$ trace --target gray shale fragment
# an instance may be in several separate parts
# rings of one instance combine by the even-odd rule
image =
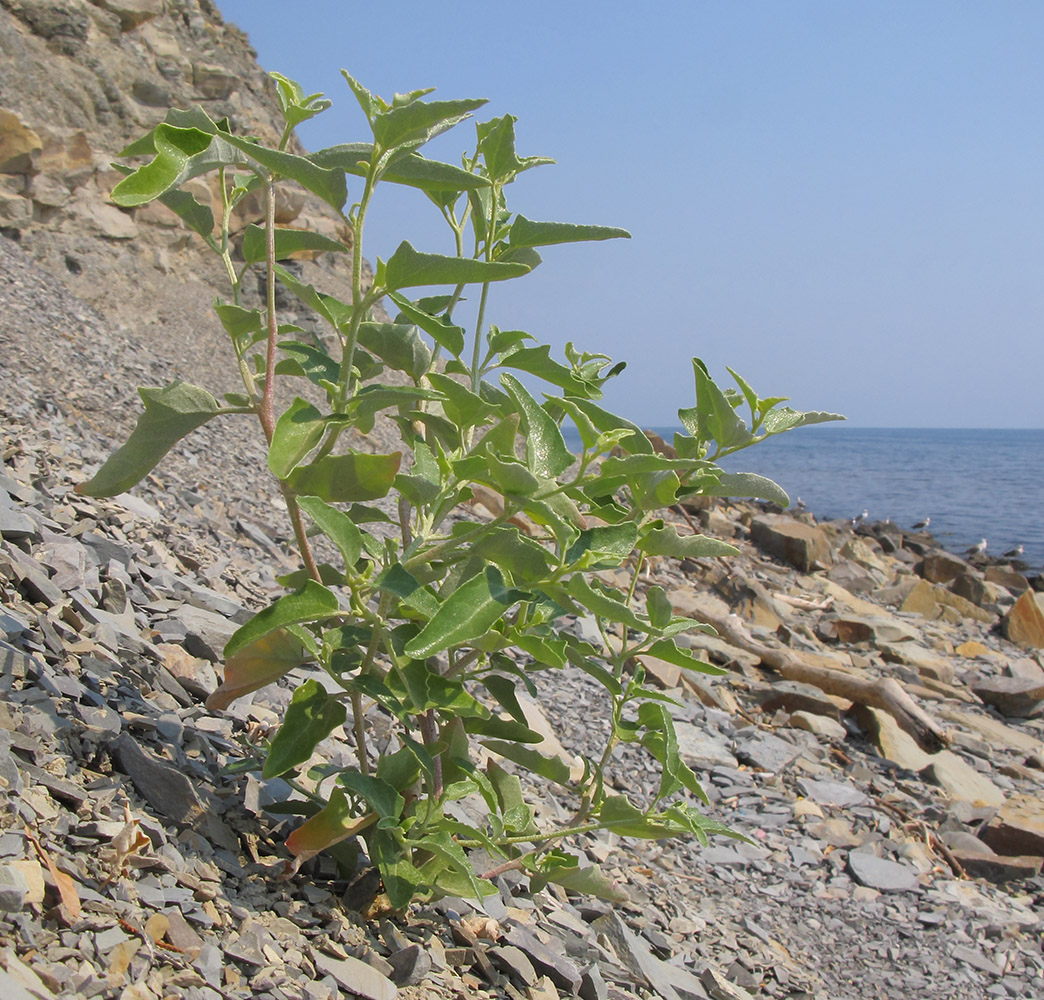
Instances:
[[[916,871],[907,865],[861,851],[850,851],[848,857],[848,866],[854,878],[862,885],[884,892],[893,892],[906,891],[918,888],[919,884]]]

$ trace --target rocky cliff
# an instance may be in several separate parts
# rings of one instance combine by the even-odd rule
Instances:
[[[218,262],[169,210],[157,203],[129,210],[113,206],[108,195],[121,176],[110,166],[121,149],[162,119],[168,108],[201,104],[213,118],[228,117],[235,127],[274,141],[280,132],[274,89],[242,31],[224,22],[214,3],[201,0],[0,0],[0,205],[0,231],[21,246],[59,284],[99,312],[114,343],[140,342],[151,357],[169,362],[169,375],[183,377],[217,391],[238,389],[231,352],[210,307],[215,295],[227,295],[227,284]],[[75,357],[49,329],[13,345],[7,362],[14,371],[20,362],[49,366],[51,383],[64,404],[91,413],[103,428],[120,434],[134,406],[132,377],[125,380],[113,371],[127,415],[91,380],[76,386]],[[322,203],[300,190],[281,197],[277,216],[281,224],[308,227],[343,238],[338,221]],[[346,293],[346,274],[337,260],[301,261],[305,276],[335,293]],[[246,201],[233,222],[237,229],[261,217],[260,200]],[[192,184],[194,196],[219,205],[219,194],[201,178]]]

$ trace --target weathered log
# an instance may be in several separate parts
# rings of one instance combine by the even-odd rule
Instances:
[[[950,744],[951,740],[947,732],[918,705],[916,701],[892,678],[869,679],[850,675],[841,670],[810,663],[792,650],[767,645],[757,641],[747,632],[741,619],[734,615],[726,617],[701,613],[701,617],[732,645],[759,657],[764,665],[776,671],[785,679],[811,684],[827,693],[888,712],[922,749],[929,753],[937,752]]]

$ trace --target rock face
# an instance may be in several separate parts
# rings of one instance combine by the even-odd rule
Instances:
[[[223,21],[215,3],[197,0],[0,0],[0,230],[77,296],[104,314],[116,333],[144,337],[177,366],[170,373],[219,392],[238,390],[228,339],[210,308],[215,296],[228,297],[228,285],[219,262],[170,210],[157,203],[127,210],[109,203],[109,193],[121,176],[110,166],[122,148],[162,120],[169,107],[187,108],[199,103],[215,120],[227,116],[234,127],[276,142],[281,131],[274,88],[242,31]],[[313,227],[332,237],[345,239],[339,220],[317,198],[289,189],[280,200],[278,219],[284,224]],[[350,280],[347,265],[327,255],[321,262],[302,261],[303,276],[336,295],[346,295]],[[121,407],[79,400],[108,431],[128,428]],[[214,174],[191,182],[192,194],[204,204],[221,204]],[[237,231],[262,217],[261,201],[246,199],[232,220]],[[61,387],[68,374],[55,368],[44,381]],[[312,333],[316,328],[303,312],[297,318]],[[23,360],[18,354],[5,357],[13,369]],[[130,400],[125,416],[132,420],[137,408]],[[38,367],[47,359],[24,359]]]

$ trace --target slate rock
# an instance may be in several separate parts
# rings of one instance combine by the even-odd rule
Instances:
[[[29,890],[28,885],[23,874],[11,865],[0,865],[0,910],[9,913],[18,913],[25,905]]]
[[[27,515],[19,511],[0,505],[0,536],[7,539],[15,540],[27,538],[34,539],[39,539],[39,531],[35,522]]]
[[[679,996],[679,989],[699,996],[702,989],[700,982],[684,970],[666,963],[655,957],[646,944],[632,932],[615,912],[610,912],[593,921],[591,926],[596,932],[606,935],[619,959],[628,970],[641,981],[646,983],[665,1000],[676,1000]]]
[[[340,959],[331,957],[321,952],[314,952],[313,959],[316,968],[323,974],[332,976],[340,985],[351,994],[371,1000],[394,1000],[399,990],[394,982],[363,961],[350,957]]]
[[[428,952],[416,944],[412,944],[389,955],[388,962],[391,967],[390,979],[398,986],[414,985],[424,980],[432,970],[432,960]]]
[[[798,788],[804,796],[817,804],[844,808],[866,804],[869,800],[864,793],[851,785],[835,781],[800,778],[798,782]]]
[[[803,751],[802,747],[795,746],[770,733],[758,732],[750,736],[738,738],[736,742],[736,755],[739,760],[772,774],[777,774],[786,769]]]
[[[190,604],[186,604],[174,611],[174,616],[185,626],[186,632],[184,646],[189,653],[212,661],[221,660],[225,646],[238,626],[219,614]]]
[[[850,851],[847,859],[849,871],[860,884],[882,892],[892,892],[913,890],[919,886],[916,870],[909,866],[886,858],[880,858],[873,854],[860,851]]]
[[[573,961],[550,948],[538,939],[532,931],[512,920],[502,939],[506,944],[515,946],[526,954],[538,972],[550,977],[557,987],[575,993],[579,988],[582,977],[579,969]]]
[[[720,735],[703,727],[684,722],[676,722],[675,726],[678,742],[679,755],[691,767],[706,769],[717,766],[735,767],[738,761],[729,748],[728,741]]]
[[[1019,856],[999,855],[987,850],[977,852],[951,848],[951,852],[967,874],[974,878],[981,878],[997,884],[1036,877],[1041,871],[1044,860],[1041,856]]]
[[[136,789],[149,804],[164,816],[176,823],[191,826],[200,821],[205,813],[204,806],[188,778],[175,767],[163,763],[146,753],[129,733],[124,733],[109,745],[110,752],[118,768],[129,776]]]
[[[986,703],[998,709],[1004,716],[1029,718],[1040,714],[1044,706],[1044,678],[1020,677],[995,677],[978,681],[972,685],[973,692]]]
[[[524,951],[513,945],[491,947],[488,951],[489,956],[493,963],[504,972],[514,975],[527,986],[535,985],[539,977],[533,964]]]
[[[976,805],[998,808],[1004,803],[1004,793],[985,774],[981,773],[952,751],[945,750],[930,756],[930,763],[920,772],[922,777],[943,787],[953,798]]]

